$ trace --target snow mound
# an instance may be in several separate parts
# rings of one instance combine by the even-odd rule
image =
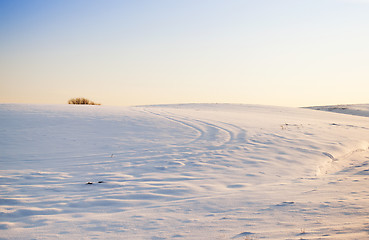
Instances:
[[[346,114],[360,116],[369,117],[369,104],[350,104],[346,105],[336,105],[322,106],[318,106],[308,107],[308,108],[316,110],[328,111],[329,112],[341,113]]]

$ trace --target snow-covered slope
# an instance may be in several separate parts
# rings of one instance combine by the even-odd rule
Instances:
[[[12,105],[2,104],[0,110],[0,238],[11,239],[243,239],[364,239],[369,237],[369,192],[367,188],[369,171],[369,123],[367,118],[302,109],[251,105],[213,104],[193,104],[131,107],[32,105]]]
[[[369,104],[349,104],[347,105],[339,105],[319,106],[309,107],[307,108],[318,110],[333,112],[346,114],[353,115],[369,117]]]

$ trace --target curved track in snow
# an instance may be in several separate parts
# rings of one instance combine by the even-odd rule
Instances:
[[[152,110],[145,109],[144,111],[154,115],[183,125],[188,127],[197,132],[199,136],[186,144],[206,144],[221,148],[227,145],[238,144],[243,144],[246,138],[246,131],[243,129],[233,124],[223,122],[211,121],[206,121],[193,118],[170,114],[171,113],[161,111],[159,112],[155,112]]]

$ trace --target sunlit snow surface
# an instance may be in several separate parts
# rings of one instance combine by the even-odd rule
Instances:
[[[32,105],[15,105],[1,104],[0,109],[0,239],[242,239],[369,239],[369,118],[305,109],[249,105],[211,104],[193,104],[131,107]],[[360,105],[361,109],[366,107],[368,116],[368,105]]]
[[[354,105],[339,105],[323,106],[309,107],[307,108],[318,110],[333,112],[347,114],[351,115],[364,116],[369,117],[369,104],[358,104]]]

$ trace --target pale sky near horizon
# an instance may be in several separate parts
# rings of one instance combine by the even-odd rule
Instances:
[[[84,97],[104,105],[131,105],[185,103],[236,103],[290,106],[303,106],[356,103],[369,103],[369,0],[164,0],[137,0],[127,1],[107,0],[0,0],[0,103],[39,103],[66,104],[69,98]]]

